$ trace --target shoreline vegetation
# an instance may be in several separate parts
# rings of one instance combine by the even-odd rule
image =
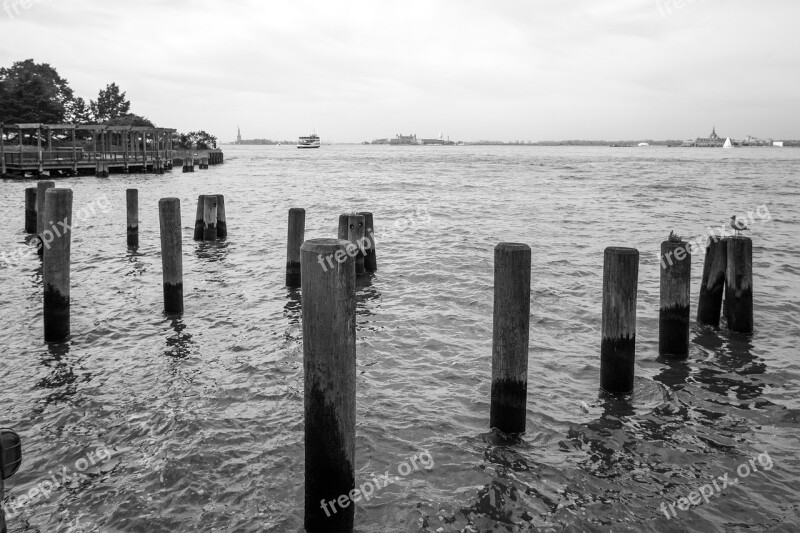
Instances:
[[[18,124],[33,125],[55,125],[68,124],[78,126],[98,125],[101,131],[110,126],[120,127],[161,128],[145,117],[131,113],[131,102],[117,84],[112,82],[98,92],[97,100],[87,100],[75,95],[67,80],[61,77],[55,68],[46,63],[37,63],[32,59],[14,62],[11,67],[0,67],[0,124],[7,125],[0,140],[6,153],[16,153],[22,152],[37,151],[36,141],[42,142],[45,135],[26,132],[21,133],[13,127]],[[187,150],[208,150],[217,146],[217,138],[202,130],[185,133],[174,132],[173,142],[175,148]],[[65,133],[54,127],[48,134],[47,141],[48,146],[58,147],[63,142],[72,142]],[[93,134],[84,129],[77,132],[77,142],[86,143]]]

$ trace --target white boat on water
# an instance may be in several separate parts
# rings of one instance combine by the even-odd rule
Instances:
[[[320,148],[320,138],[314,132],[309,136],[301,136],[298,141],[297,148]]]
[[[723,148],[730,148],[733,146],[729,137],[727,137],[725,143],[723,144]]]

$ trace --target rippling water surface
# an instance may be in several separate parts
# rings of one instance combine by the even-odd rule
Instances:
[[[306,238],[335,236],[338,214],[358,209],[375,212],[379,272],[357,282],[357,484],[390,470],[399,479],[356,506],[357,531],[793,531],[800,528],[800,458],[797,454],[800,413],[799,313],[800,309],[800,149],[722,149],[326,146],[311,152],[288,147],[228,147],[225,164],[189,174],[62,178],[56,185],[73,188],[75,213],[105,196],[111,208],[85,214],[74,231],[72,262],[72,339],[62,344],[43,344],[41,263],[32,252],[1,266],[0,424],[14,427],[23,437],[26,462],[6,486],[6,507],[63,468],[78,476],[9,517],[9,530],[53,532],[300,531],[303,517],[303,395],[300,293],[284,287],[286,220],[289,207],[306,208]],[[690,357],[684,361],[658,360],[658,248],[671,229],[691,238],[764,204],[770,215],[753,222],[755,333],[750,337],[692,324]],[[488,431],[491,364],[493,248],[500,241],[523,241],[533,248],[531,330],[527,433],[516,442]],[[603,248],[612,244],[640,249],[636,382],[632,397],[613,399],[598,393]],[[170,195],[181,198],[184,232],[185,315],[179,320],[163,317],[157,200]],[[229,234],[226,242],[199,244],[191,240],[197,194],[225,193]],[[6,251],[24,247],[23,189],[32,182],[0,182],[5,220],[0,233]],[[139,188],[141,249],[131,254],[125,247],[125,188]],[[716,480],[718,488],[708,502],[680,511],[675,501]],[[428,450],[434,466],[396,475],[400,464]],[[693,260],[692,317],[696,309],[703,257]],[[77,463],[104,446],[112,456]]]

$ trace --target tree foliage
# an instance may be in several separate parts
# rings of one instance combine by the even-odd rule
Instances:
[[[118,118],[129,113],[131,102],[127,100],[125,91],[120,93],[120,89],[115,83],[107,84],[106,89],[100,89],[97,101],[92,100],[90,106],[94,120],[98,122],[104,123],[111,119]]]
[[[107,120],[105,124],[109,126],[125,126],[148,127],[155,127],[151,121],[144,117],[131,113]]]
[[[84,99],[80,97],[76,97],[67,106],[66,118],[67,122],[79,125],[83,125],[92,123],[92,114],[89,105],[87,105]]]
[[[0,115],[0,121],[10,123],[63,123],[68,113],[68,105],[73,101],[73,92],[69,87],[67,81],[61,77],[55,69],[46,63],[37,64],[31,59],[16,62],[9,68],[0,68]]]
[[[205,149],[216,148],[216,144],[217,138],[202,130],[197,132],[190,132],[187,134],[181,133],[177,135],[176,142],[177,147],[183,149]]]

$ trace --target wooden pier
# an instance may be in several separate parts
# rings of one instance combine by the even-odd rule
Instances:
[[[103,168],[105,172],[138,172],[171,170],[174,153],[173,138],[176,129],[127,126],[83,125],[65,124],[0,124],[0,175],[6,178],[23,178],[27,176],[92,174]],[[5,133],[17,133],[16,144],[6,144]],[[76,140],[77,132],[88,132],[90,139],[84,133]],[[27,130],[28,144],[24,143]]]

